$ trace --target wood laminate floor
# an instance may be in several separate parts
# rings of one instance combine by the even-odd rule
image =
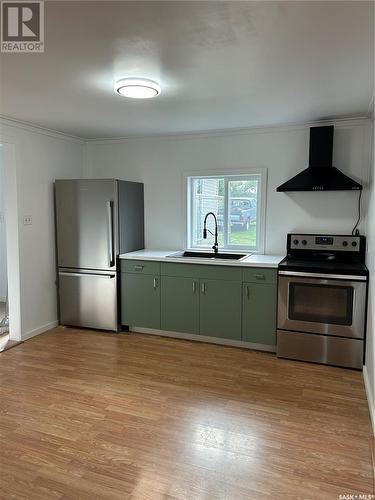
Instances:
[[[361,372],[282,360],[270,354],[212,345],[137,334],[109,334],[57,328],[0,354],[0,499],[88,500],[101,499],[276,499],[335,499],[344,494],[370,494],[374,491],[370,441],[371,429]]]

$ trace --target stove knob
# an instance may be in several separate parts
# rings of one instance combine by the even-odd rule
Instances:
[[[355,241],[353,241],[352,244],[353,247],[356,247],[357,246],[357,242]]]
[[[349,246],[348,245],[348,242],[347,241],[343,241],[342,245],[345,247]]]
[[[305,245],[307,244],[307,241],[306,240],[302,240],[302,244]]]
[[[294,239],[293,243],[296,245],[300,244],[299,243],[299,240],[298,239]]]

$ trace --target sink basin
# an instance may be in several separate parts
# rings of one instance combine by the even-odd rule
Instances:
[[[214,252],[184,251],[182,252],[178,252],[167,256],[169,257],[178,258],[185,258],[214,259],[235,260],[239,260],[244,258],[248,256],[249,254],[225,253],[220,253],[215,254]]]

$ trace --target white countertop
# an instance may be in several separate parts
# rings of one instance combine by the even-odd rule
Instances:
[[[198,258],[194,257],[190,258],[182,257],[170,257],[174,254],[179,253],[179,251],[173,250],[159,250],[146,249],[127,253],[119,255],[119,259],[147,260],[180,263],[189,263],[213,265],[238,266],[243,267],[264,267],[277,268],[278,264],[285,256],[271,255],[249,254],[249,256],[242,260],[233,260]]]

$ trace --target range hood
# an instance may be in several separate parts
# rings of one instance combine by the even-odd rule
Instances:
[[[362,190],[362,185],[352,179],[336,168],[332,166],[333,138],[334,130],[334,126],[323,126],[319,127],[314,127],[310,128],[309,163],[308,168],[304,170],[281,185],[277,189],[278,192],[294,191],[329,191],[352,190]]]

